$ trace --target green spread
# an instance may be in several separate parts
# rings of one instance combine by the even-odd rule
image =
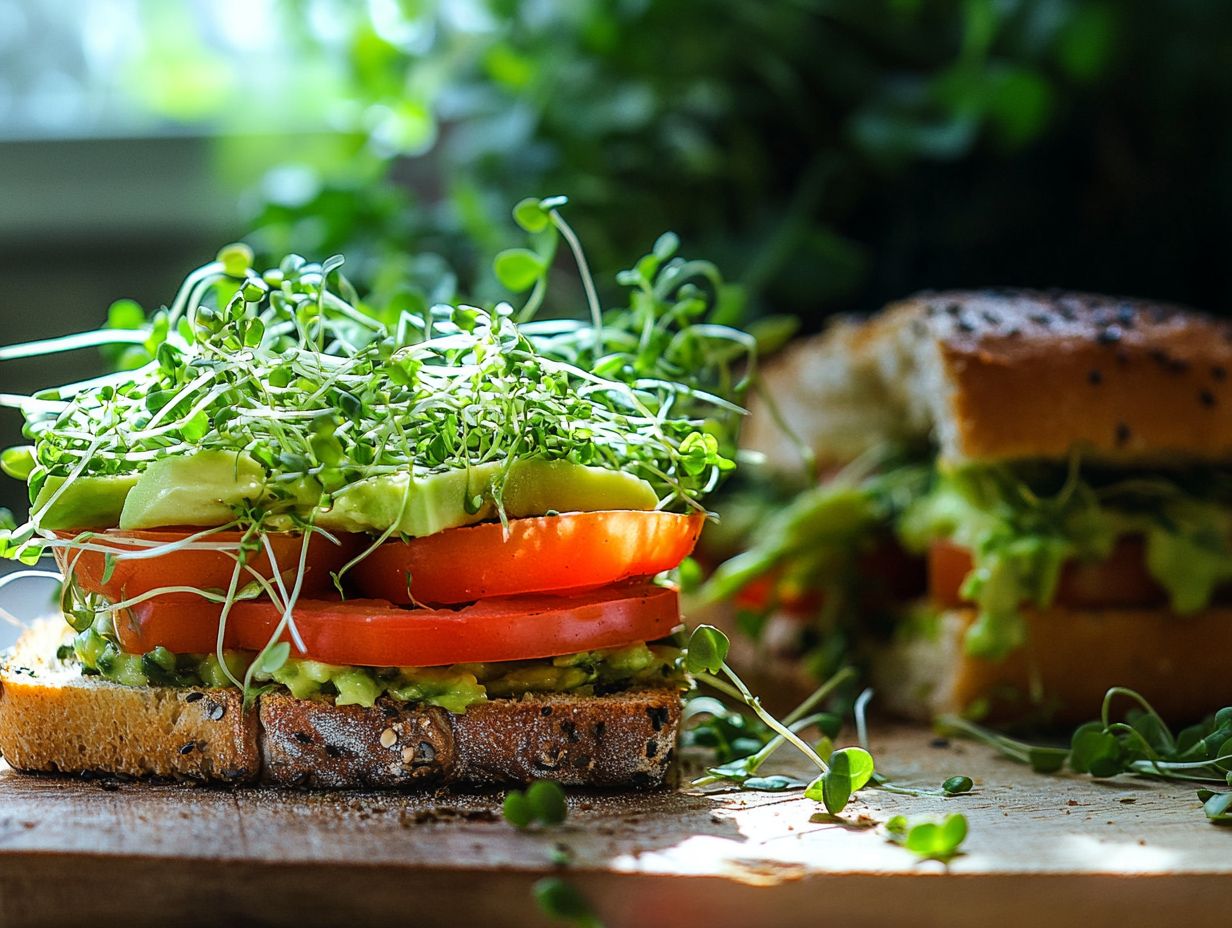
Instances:
[[[649,483],[624,472],[560,461],[521,459],[508,464],[493,462],[411,477],[406,471],[367,478],[351,484],[331,497],[309,481],[270,481],[263,466],[247,454],[212,450],[154,460],[140,476],[78,477],[59,493],[64,478],[47,478],[34,502],[34,509],[51,502],[41,519],[42,527],[54,529],[115,527],[134,530],[173,526],[216,526],[231,522],[246,507],[261,507],[277,514],[268,527],[277,528],[276,520],[297,516],[328,530],[381,533],[389,529],[406,536],[421,537],[453,527],[497,519],[499,498],[507,517],[538,516],[550,511],[652,510],[659,502]]]
[[[869,626],[851,592],[859,588],[863,566],[859,555],[892,533],[909,552],[923,555],[934,542],[947,540],[971,552],[973,567],[960,588],[960,596],[975,605],[979,614],[966,635],[967,652],[998,660],[1022,645],[1026,631],[1020,611],[1027,606],[1046,608],[1054,601],[1063,568],[1071,562],[1098,563],[1107,559],[1122,538],[1142,538],[1147,572],[1169,596],[1172,611],[1181,616],[1206,608],[1219,587],[1232,581],[1232,475],[1209,468],[1145,474],[1024,462],[1008,465],[976,465],[940,470],[907,460],[857,479],[844,476],[800,493],[790,502],[765,505],[762,521],[750,530],[748,550],[724,563],[709,582],[708,595],[727,599],[759,577],[773,576],[778,583],[822,592],[822,624],[830,635]]]
[[[300,699],[331,699],[338,705],[372,706],[381,695],[404,702],[441,707],[456,714],[488,699],[514,697],[528,693],[570,693],[585,696],[644,686],[685,688],[679,649],[670,645],[637,643],[625,647],[531,660],[421,668],[371,668],[334,665],[291,657],[273,674],[254,672],[254,686],[281,689]],[[101,615],[93,625],[75,635],[72,645],[62,649],[61,658],[77,661],[84,672],[127,686],[231,687],[216,655],[175,655],[161,647],[142,655],[122,652],[111,633],[109,616]],[[223,653],[232,675],[242,679],[254,655],[248,652],[228,651]]]

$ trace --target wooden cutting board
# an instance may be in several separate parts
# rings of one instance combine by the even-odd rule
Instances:
[[[500,795],[319,794],[85,782],[0,771],[0,926],[190,926],[211,924],[464,926],[547,925],[532,899],[533,882],[557,870],[552,860],[565,848],[572,862],[561,874],[583,893],[608,926],[854,926],[889,924],[918,926],[1118,925],[1228,924],[1232,872],[1232,829],[1208,824],[1190,788],[1034,774],[974,744],[937,742],[923,729],[885,729],[872,745],[884,772],[907,784],[936,786],[947,776],[962,772],[976,779],[976,791],[961,798],[920,800],[867,789],[837,822],[797,794],[675,792],[572,796],[568,823],[548,832],[518,833],[499,818]],[[917,860],[887,840],[878,825],[891,814],[964,811],[972,826],[965,853],[947,866]]]

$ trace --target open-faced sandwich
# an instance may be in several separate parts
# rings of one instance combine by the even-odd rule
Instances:
[[[505,265],[531,293],[525,306],[365,308],[337,271],[340,259],[314,265],[294,256],[260,274],[245,248],[233,246],[189,277],[170,307],[98,333],[8,350],[11,357],[110,343],[128,347],[122,372],[10,401],[24,411],[30,445],[4,453],[5,469],[30,485],[31,520],[5,534],[6,554],[30,562],[51,553],[63,573],[62,620],[26,636],[0,669],[0,752],[17,769],[340,787],[503,783],[541,778],[592,786],[654,786],[669,775],[685,678],[675,634],[681,623],[676,589],[660,578],[690,554],[705,517],[701,501],[731,466],[740,388],[727,366],[742,364],[747,338],[707,321],[719,288],[712,266],[675,258],[671,236],[622,278],[634,291],[629,307],[601,313],[593,298],[588,320],[534,321],[562,219],[546,201],[519,205],[519,220],[535,233],[539,254],[515,252]]]
[[[1110,686],[1132,687],[1170,718],[1194,719],[1232,701],[1232,680],[1221,666],[1232,642],[1232,325],[1174,307],[1072,293],[987,291],[921,294],[866,321],[841,319],[821,335],[796,345],[766,371],[766,401],[754,402],[745,436],[747,447],[764,455],[766,476],[730,501],[712,549],[731,556],[710,580],[709,597],[734,602],[741,625],[760,640],[760,658],[785,675],[803,670],[822,677],[843,659],[865,661],[883,704],[919,718],[949,711],[1060,722],[1091,718]],[[808,467],[815,462],[810,479],[787,489]]]

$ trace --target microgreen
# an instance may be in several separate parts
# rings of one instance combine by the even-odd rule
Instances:
[[[960,847],[968,834],[968,824],[964,815],[955,812],[941,819],[921,818],[907,818],[898,814],[888,820],[884,826],[890,840],[899,844],[922,859],[939,861],[947,863],[960,853]]]
[[[603,924],[599,919],[586,899],[572,884],[559,877],[546,877],[536,882],[533,887],[533,895],[541,911],[549,917],[583,928],[603,928]]]
[[[1055,773],[1065,768],[1100,779],[1124,775],[1171,782],[1190,782],[1232,787],[1232,707],[1223,708],[1203,721],[1174,733],[1144,697],[1132,690],[1116,686],[1106,692],[1099,719],[1079,726],[1071,736],[1069,748],[1035,745],[992,731],[963,718],[947,716],[937,720],[941,729],[971,737],[1020,762],[1029,764],[1039,773]],[[1212,821],[1223,821],[1232,799],[1218,801],[1206,811]],[[1112,713],[1119,699],[1133,703],[1120,719]],[[1226,794],[1207,791],[1206,803]]]
[[[561,214],[564,197],[519,203],[514,218],[530,235],[531,247],[500,256],[497,274],[513,290],[532,289],[525,305],[383,307],[364,304],[341,272],[341,256],[314,263],[294,254],[261,272],[246,245],[226,246],[213,261],[188,275],[172,303],[148,316],[130,301],[114,303],[100,331],[0,349],[0,361],[98,346],[113,351],[117,373],[24,396],[0,395],[0,404],[21,408],[30,445],[3,452],[0,467],[27,482],[35,505],[25,525],[0,525],[0,555],[34,563],[48,548],[85,549],[96,544],[90,533],[59,540],[40,523],[78,479],[139,476],[158,461],[219,450],[253,461],[263,475],[263,496],[238,508],[228,528],[245,532],[240,544],[211,542],[209,529],[186,545],[223,551],[237,562],[228,591],[181,589],[224,604],[216,654],[225,674],[249,693],[255,677],[267,677],[286,661],[289,646],[305,650],[293,617],[305,566],[274,571],[272,585],[247,565],[269,531],[294,531],[310,538],[314,515],[348,487],[388,475],[425,475],[494,463],[502,465],[489,490],[503,522],[502,487],[513,461],[532,459],[563,461],[632,473],[654,487],[660,509],[704,511],[702,500],[732,468],[741,399],[754,369],[751,339],[719,323],[731,293],[711,264],[677,258],[675,237],[660,238],[651,254],[620,275],[630,290],[626,307],[601,308],[580,243]],[[221,656],[229,607],[253,585],[282,609],[282,619],[260,657],[238,681]],[[559,240],[568,244],[588,299],[587,319],[535,320]],[[392,528],[341,571],[339,577],[392,533]],[[467,496],[464,507],[475,512],[483,499]]]
[[[546,826],[562,824],[567,816],[567,807],[564,789],[554,781],[539,780],[530,784],[525,791],[511,790],[507,793],[502,809],[505,820],[519,829],[525,829],[536,823]]]
[[[775,733],[757,752],[710,769],[707,775],[695,781],[694,786],[729,781],[750,789],[769,789],[773,791],[790,788],[797,783],[754,776],[763,762],[784,743],[790,743],[819,770],[820,774],[806,785],[806,797],[823,802],[830,813],[836,815],[845,808],[853,794],[867,784],[873,772],[872,756],[862,748],[847,748],[834,751],[829,764],[815,748],[803,741],[797,732],[820,720],[807,714],[838,686],[854,675],[854,671],[844,670],[822,686],[781,723],[765,709],[740,678],[725,662],[730,642],[725,634],[712,626],[700,625],[692,633],[686,650],[685,667],[695,678],[745,703],[765,726]],[[714,675],[720,672],[726,680]]]

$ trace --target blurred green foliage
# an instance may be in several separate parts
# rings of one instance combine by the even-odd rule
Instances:
[[[507,208],[523,196],[568,193],[574,221],[596,267],[614,272],[669,227],[746,287],[754,309],[814,314],[886,298],[922,284],[1053,283],[1148,291],[1190,276],[1186,263],[1203,257],[1201,224],[1161,247],[1155,240],[1203,190],[1228,198],[1228,122],[1211,109],[1209,126],[1183,125],[1194,104],[1232,106],[1227,64],[1232,4],[1203,0],[781,0],[772,4],[735,0],[388,0],[364,5],[335,0],[295,0],[285,7],[288,31],[309,55],[334,55],[346,68],[344,103],[332,116],[350,142],[333,164],[283,165],[268,180],[251,213],[252,241],[267,252],[348,253],[349,271],[383,298],[415,303],[448,297],[453,287],[478,300],[495,294],[489,259],[516,235]],[[1160,195],[1158,169],[1162,162],[1178,173]],[[1141,270],[1163,259],[1158,279]],[[1140,221],[1154,233],[1121,227]]]

